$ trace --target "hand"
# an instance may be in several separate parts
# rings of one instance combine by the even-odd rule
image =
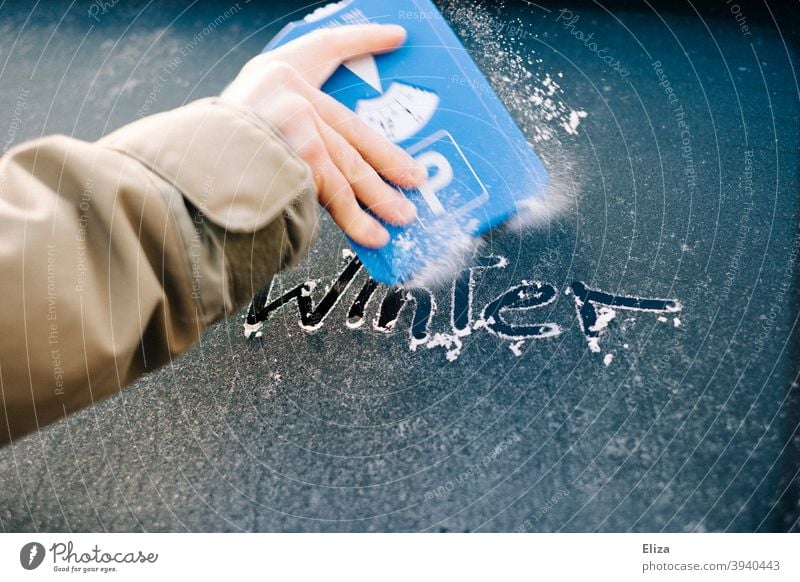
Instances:
[[[394,25],[353,25],[315,31],[249,61],[220,98],[249,107],[281,132],[289,144],[311,168],[320,202],[346,234],[364,247],[379,248],[389,241],[389,233],[380,223],[361,208],[359,201],[390,224],[402,225],[413,222],[417,209],[402,193],[386,183],[380,176],[399,186],[407,188],[418,186],[427,179],[427,170],[403,150],[390,142],[363,123],[353,112],[319,89],[343,62],[358,56],[394,50],[404,42],[407,34],[402,27]]]

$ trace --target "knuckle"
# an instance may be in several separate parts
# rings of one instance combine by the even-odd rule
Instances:
[[[316,39],[321,42],[328,43],[335,43],[339,36],[339,32],[334,28],[324,28],[318,30],[314,32]]]
[[[326,55],[337,58],[341,58],[342,54],[342,40],[346,32],[336,27],[331,28],[326,28],[317,30],[307,35],[309,41],[319,45],[323,50]]]
[[[288,94],[282,97],[282,108],[283,106],[287,118],[296,122],[296,118],[303,118],[311,116],[313,108],[309,101],[297,94]]]
[[[290,85],[296,82],[299,75],[298,74],[294,67],[283,61],[271,61],[266,64],[264,71],[265,77],[269,79],[270,82],[282,85]]]
[[[313,165],[319,167],[324,162],[326,155],[326,150],[323,142],[318,136],[313,139],[308,140],[297,148],[297,152],[304,160]]]
[[[364,163],[362,158],[354,148],[350,147],[345,147],[337,152],[337,156],[342,168],[346,174],[355,177],[361,177],[364,173]]]
[[[353,136],[352,144],[356,149],[358,151],[364,151],[368,146],[367,142],[369,137],[367,130],[367,126],[357,117],[354,115],[344,115],[341,120],[342,132],[347,134]]]
[[[258,62],[255,57],[244,64],[239,73],[238,77],[242,77],[251,74],[256,70],[258,66]]]

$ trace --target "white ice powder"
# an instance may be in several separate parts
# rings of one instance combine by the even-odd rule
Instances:
[[[487,9],[479,3],[470,3],[467,7],[461,2],[456,3],[451,0],[443,5],[444,11],[461,37],[476,50],[471,51],[495,91],[517,120],[525,134],[535,143],[547,141],[558,137],[562,130],[574,136],[582,119],[587,117],[587,112],[572,107],[562,98],[564,91],[545,66],[544,59],[535,57],[534,49],[519,42],[515,36],[505,34],[509,23],[535,37],[536,32],[530,24],[518,19],[513,24],[490,15]],[[563,79],[563,72],[554,73],[559,79]],[[524,53],[520,50],[524,45]]]
[[[509,345],[509,348],[515,356],[520,357],[522,354],[522,348],[526,342],[523,340],[515,342],[511,342]]]
[[[572,135],[576,135],[578,127],[580,123],[580,119],[587,117],[587,113],[584,111],[574,111],[574,110],[569,113],[569,116],[567,120],[562,122],[562,125],[567,132]]]
[[[424,345],[429,349],[437,347],[443,347],[446,351],[446,359],[451,362],[455,361],[460,356],[463,344],[460,338],[456,334],[437,333]]]
[[[461,226],[454,222],[446,220],[441,220],[425,233],[426,240],[420,241],[401,235],[396,239],[393,260],[397,265],[410,261],[428,260],[409,280],[402,283],[405,288],[435,288],[449,282],[460,271],[467,266],[472,259],[480,250],[484,244],[483,239],[473,237],[462,230]]]
[[[259,322],[255,324],[250,324],[246,322],[244,324],[244,334],[245,338],[249,338],[255,334],[257,338],[262,336],[256,335],[260,333],[263,327],[264,322]]]
[[[305,281],[301,290],[301,295],[304,297],[310,297],[316,288],[318,283],[315,280]]]
[[[597,309],[597,320],[593,325],[589,327],[590,331],[601,333],[608,328],[610,322],[616,318],[616,312],[612,307],[602,306]]]
[[[461,38],[465,40],[493,88],[547,167],[550,181],[544,191],[532,183],[530,196],[526,199],[523,193],[514,193],[521,198],[516,213],[505,226],[515,230],[528,230],[545,226],[572,206],[580,191],[572,161],[560,139],[566,135],[576,135],[587,112],[570,106],[565,100],[564,92],[556,78],[563,79],[564,73],[548,71],[543,59],[534,57],[529,46],[522,48],[519,32],[509,32],[509,22],[493,17],[480,2],[461,3],[444,2],[442,9]],[[434,286],[449,279],[468,262],[480,243],[464,232],[452,232],[440,238],[443,251],[437,259],[418,271],[407,286]],[[402,239],[395,242],[400,251],[412,255],[416,250],[412,241]],[[535,34],[528,23],[516,20],[512,29],[525,30],[531,35]]]

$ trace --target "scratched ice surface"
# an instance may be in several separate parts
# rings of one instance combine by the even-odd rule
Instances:
[[[489,75],[564,188],[579,192],[560,220],[534,231],[495,233],[486,240],[473,272],[430,292],[417,290],[392,320],[404,296],[375,287],[353,266],[343,238],[328,219],[307,261],[275,282],[269,302],[298,289],[285,306],[268,313],[259,336],[244,340],[242,315],[212,329],[190,353],[117,396],[0,452],[0,521],[4,530],[397,530],[468,531],[784,530],[797,527],[798,221],[798,83],[787,58],[797,59],[795,30],[783,18],[785,44],[755,5],[744,4],[752,33],[747,37],[722,3],[702,17],[675,8],[637,11],[610,5],[615,17],[582,2],[481,9],[454,1],[443,6],[483,67],[497,67],[498,50],[481,51],[488,21],[510,60],[515,50],[538,84],[549,74],[569,110],[588,112],[575,133],[562,125],[550,137],[501,69]],[[91,20],[83,7],[67,14],[40,60],[41,38],[48,38],[68,4],[49,3],[16,35],[2,34],[3,54],[11,54],[0,84],[5,103],[14,104],[25,89],[25,121],[14,130],[14,141],[53,131],[93,138],[135,117],[146,104],[152,113],[217,91],[281,24],[282,6],[247,7],[194,44],[186,57],[159,82],[157,73],[229,5],[218,3],[192,9],[167,26],[179,12],[164,7],[145,11],[125,33],[137,13],[124,2]],[[0,30],[18,31],[28,15],[28,5],[6,4],[0,11]],[[323,298],[338,279],[338,299],[321,320]],[[604,61],[581,39],[592,32],[610,60]],[[59,81],[76,50],[68,82]],[[307,308],[304,328],[298,308]]]

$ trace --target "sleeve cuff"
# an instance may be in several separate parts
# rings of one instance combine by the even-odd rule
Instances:
[[[295,154],[279,133],[253,112],[221,101],[217,98],[206,98],[169,112],[154,115],[124,127],[101,139],[98,143],[131,156],[173,185],[211,221],[231,232],[252,233],[272,222],[301,192],[314,187],[308,166]]]

